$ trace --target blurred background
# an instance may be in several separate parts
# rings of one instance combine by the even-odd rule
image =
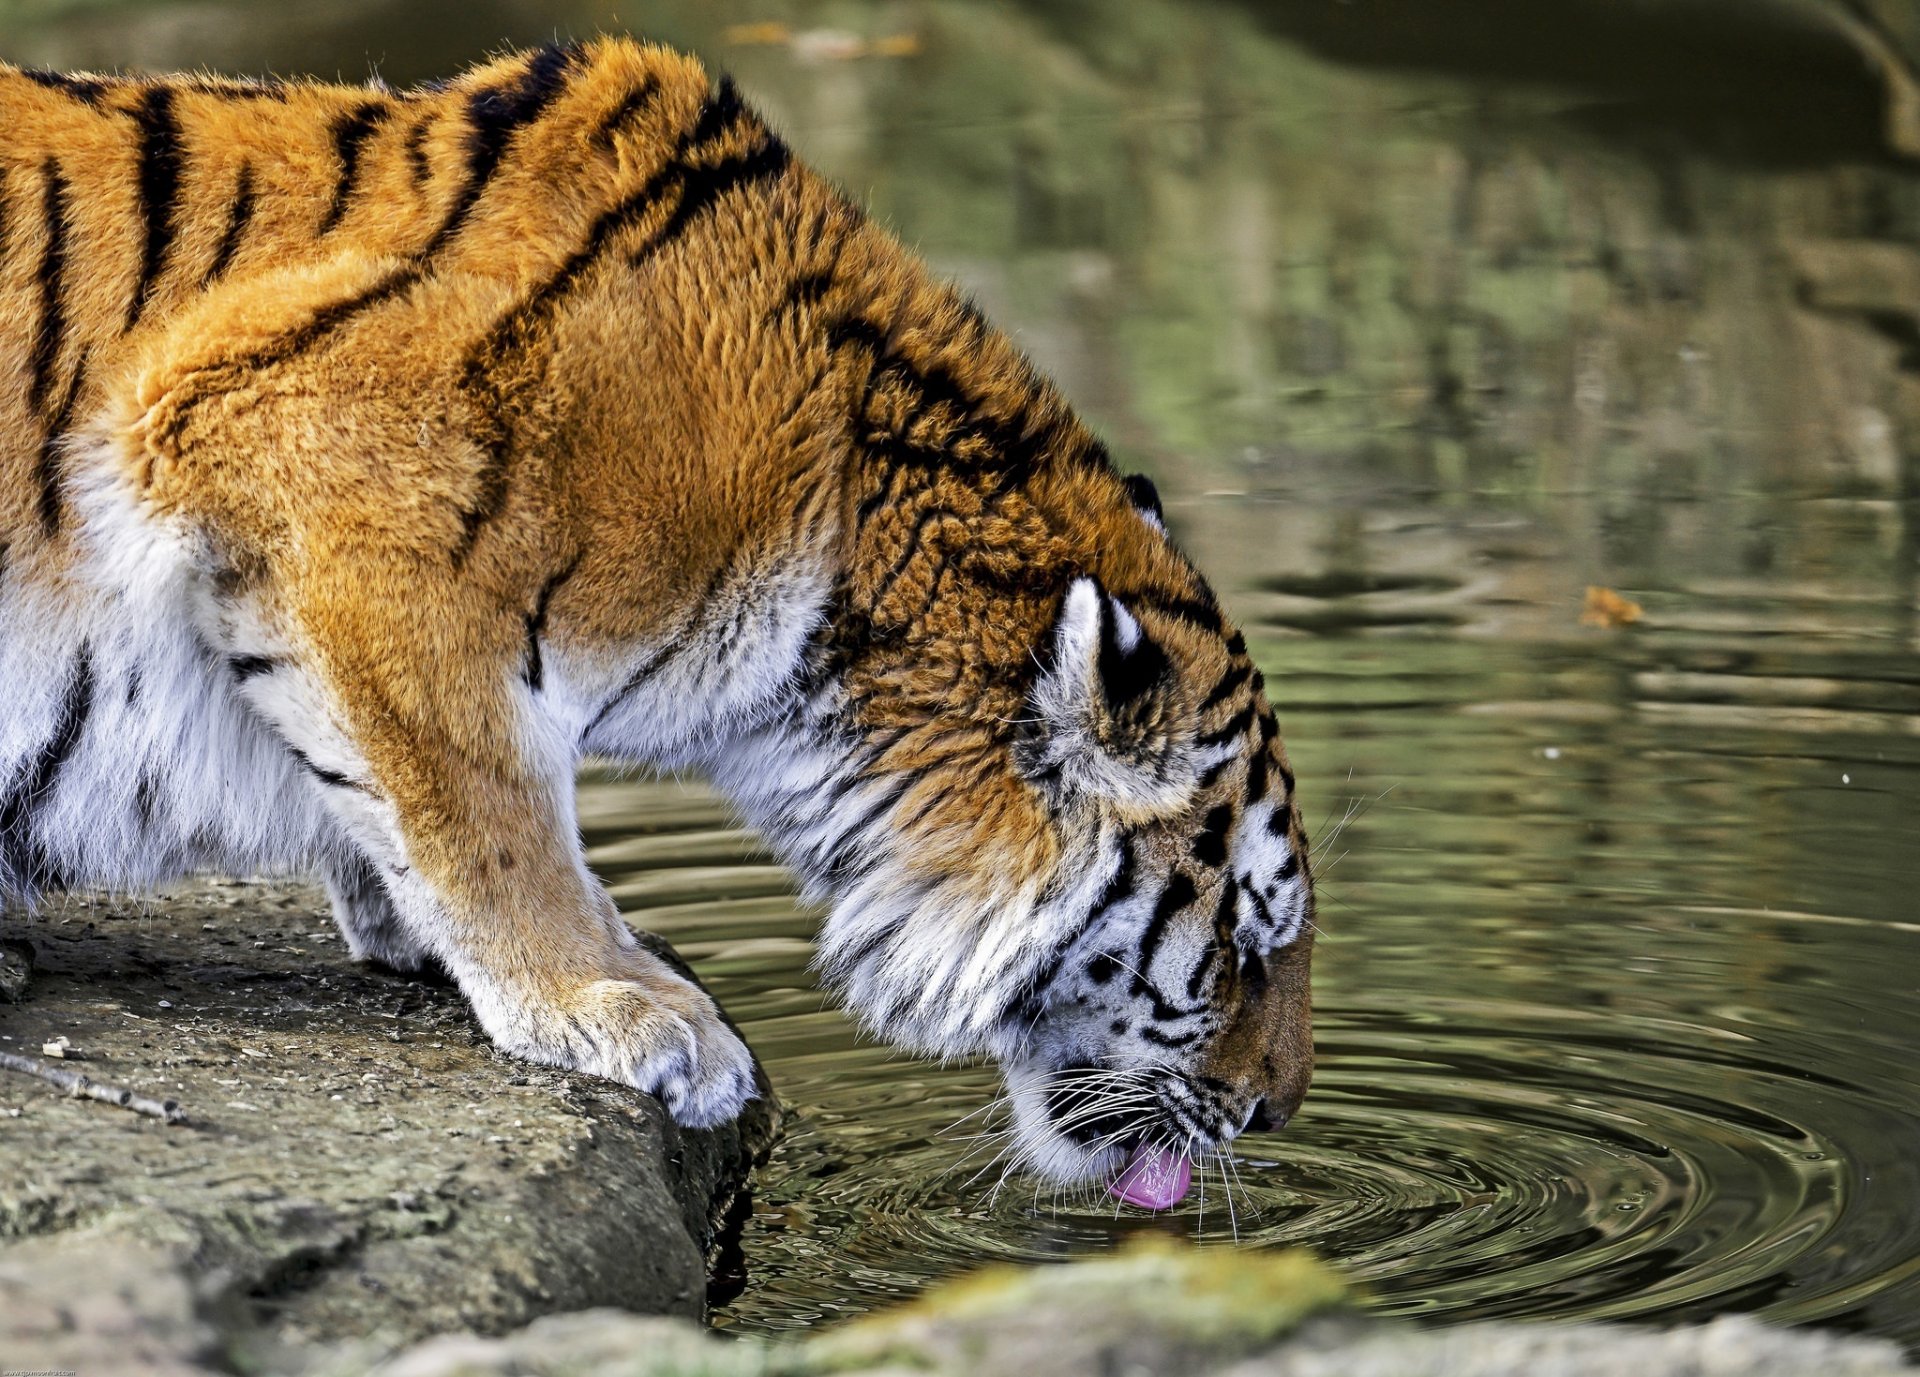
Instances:
[[[859,1040],[806,974],[808,915],[748,835],[692,783],[587,781],[591,855],[631,916],[673,937],[733,1011],[797,1112],[714,1297],[724,1326],[784,1329],[856,1312],[986,1258],[1059,1256],[1159,1228],[1233,1247],[1304,1242],[1369,1284],[1381,1308],[1439,1319],[1492,1315],[1691,1317],[1738,1309],[1920,1341],[1920,274],[1920,9],[1905,0],[1191,0],[838,3],[508,0],[0,0],[0,59],[44,66],[298,74],[409,85],[505,47],[620,30],[690,48],[733,74],[793,145],[975,297],[1066,390],[1127,466],[1159,480],[1175,533],[1217,581],[1268,672],[1318,840],[1320,1079],[1296,1125],[1216,1169],[1203,1210],[1151,1221],[1005,1179],[972,1114],[994,1094],[988,1071],[920,1066]]]

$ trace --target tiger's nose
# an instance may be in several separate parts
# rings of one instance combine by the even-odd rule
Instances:
[[[1259,1132],[1276,1131],[1284,1127],[1292,1115],[1285,1107],[1275,1107],[1269,1099],[1262,1098],[1251,1106],[1241,1132]]]

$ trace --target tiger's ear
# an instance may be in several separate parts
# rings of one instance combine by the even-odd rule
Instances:
[[[1153,814],[1179,806],[1197,780],[1188,735],[1177,718],[1178,698],[1174,663],[1130,611],[1091,577],[1080,577],[1070,585],[1039,657],[1044,667],[1029,694],[1024,731],[1017,748],[1020,765],[1037,785],[1072,797],[1101,799],[1133,812]]]

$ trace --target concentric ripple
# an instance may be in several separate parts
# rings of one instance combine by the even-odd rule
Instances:
[[[835,1106],[806,1112],[764,1177],[747,1241],[752,1285],[720,1315],[722,1323],[768,1329],[811,1324],[914,1292],[931,1278],[997,1260],[1039,1261],[1104,1248],[1140,1228],[1180,1234],[1212,1246],[1309,1246],[1367,1286],[1380,1309],[1434,1319],[1505,1316],[1672,1317],[1763,1307],[1783,1318],[1840,1320],[1853,1303],[1846,1288],[1822,1289],[1822,1274],[1834,1259],[1851,1258],[1847,1271],[1912,1255],[1913,1236],[1848,1209],[1869,1169],[1895,1197],[1913,1199],[1920,1168],[1894,1145],[1913,1141],[1913,1123],[1874,1108],[1872,1093],[1838,1082],[1815,1082],[1676,1027],[1604,1036],[1575,1018],[1507,1009],[1501,1022],[1446,1029],[1381,1008],[1342,1008],[1323,1018],[1322,1074],[1307,1110],[1286,1134],[1244,1138],[1230,1161],[1208,1163],[1184,1207],[1160,1218],[1117,1206],[1096,1188],[1059,1193],[1002,1170],[993,1137],[969,1134],[997,1089],[988,1071],[920,1072],[858,1047],[799,1084]],[[1887,1146],[1870,1169],[1840,1143]],[[1771,1106],[1798,1102],[1804,1123]]]
[[[581,799],[592,859],[630,914],[676,941],[740,1023],[794,1114],[740,1232],[745,1288],[715,1298],[718,1325],[767,1332],[858,1314],[990,1261],[1041,1261],[1101,1250],[1142,1229],[1186,1236],[1210,1247],[1307,1246],[1355,1279],[1379,1310],[1438,1321],[1505,1316],[1671,1320],[1735,1311],[1920,1340],[1920,929],[1911,838],[1920,822],[1920,731],[1881,704],[1907,663],[1803,652],[1724,662],[1713,649],[1649,638],[1602,660],[1583,647],[1305,642],[1288,647],[1287,726],[1304,783],[1339,777],[1315,752],[1346,752],[1367,783],[1311,802],[1323,896],[1315,979],[1318,1073],[1304,1109],[1285,1133],[1242,1138],[1230,1160],[1204,1163],[1184,1205],[1160,1217],[1114,1203],[1097,1186],[1057,1193],[1006,1167],[997,1075],[985,1066],[934,1067],[861,1040],[808,974],[813,916],[794,904],[786,877],[706,794],[682,785],[590,783]],[[1704,713],[1736,692],[1766,711]],[[1811,696],[1883,713],[1805,711]]]

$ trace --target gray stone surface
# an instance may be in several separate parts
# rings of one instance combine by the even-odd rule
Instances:
[[[1780,1330],[1745,1317],[1728,1316],[1700,1326],[1661,1331],[1599,1325],[1479,1324],[1434,1331],[1384,1331],[1361,1336],[1322,1339],[1309,1332],[1281,1350],[1222,1369],[1218,1377],[1885,1377],[1913,1372],[1892,1344],[1816,1332]]]
[[[356,965],[347,958],[315,889],[207,881],[156,902],[55,899],[38,916],[5,918],[5,936],[32,944],[35,968],[22,1003],[0,1003],[0,1049],[39,1056],[43,1043],[65,1036],[71,1058],[55,1064],[185,1107],[189,1122],[178,1126],[62,1093],[32,1077],[0,1071],[0,1351],[7,1366],[133,1371],[124,1360],[101,1367],[86,1355],[137,1333],[145,1372],[227,1357],[270,1367],[318,1343],[373,1337],[383,1346],[453,1329],[499,1334],[548,1313],[598,1306],[698,1318],[704,1305],[707,1254],[717,1221],[778,1129],[770,1094],[737,1124],[711,1133],[679,1130],[653,1099],[599,1080],[536,1068],[494,1053],[454,988]]]
[[[1672,1331],[1596,1325],[1479,1324],[1429,1332],[1357,1313],[1338,1278],[1300,1254],[1189,1249],[1162,1245],[1068,1265],[1025,1270],[1001,1267],[945,1285],[909,1305],[798,1341],[769,1346],[704,1338],[689,1326],[605,1312],[553,1317],[502,1339],[438,1338],[397,1355],[374,1369],[376,1377],[813,1377],[822,1374],[1057,1377],[1642,1377],[1887,1377],[1911,1372],[1892,1345],[1808,1331],[1786,1331],[1736,1316]],[[315,1370],[311,1377],[345,1377],[345,1365]]]

